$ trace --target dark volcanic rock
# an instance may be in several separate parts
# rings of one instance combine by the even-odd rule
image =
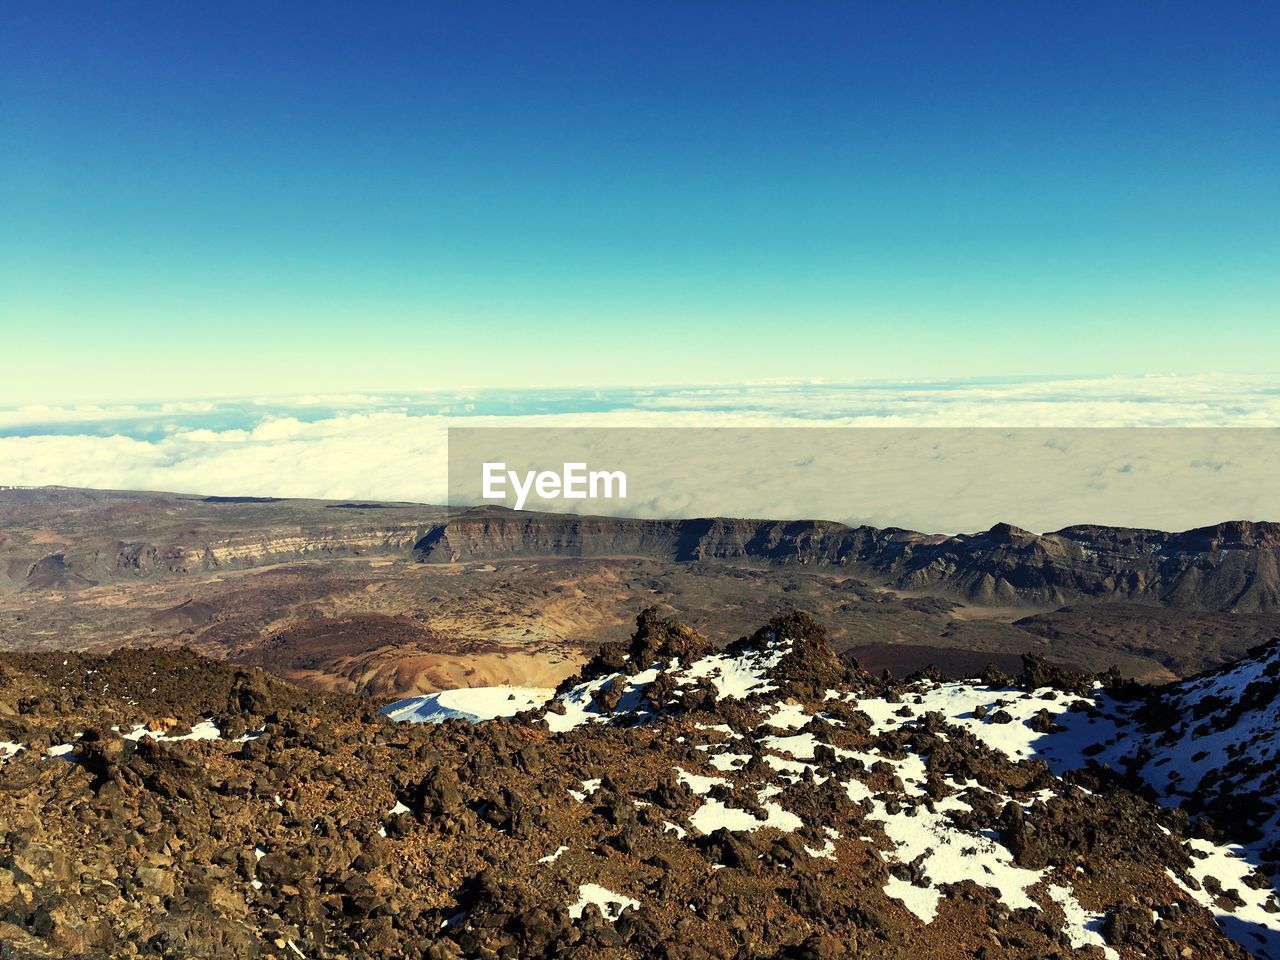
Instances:
[[[1243,956],[1213,919],[1261,901],[1274,877],[1261,867],[1243,881],[1202,869],[1191,834],[1235,829],[1219,805],[1203,824],[1134,790],[1139,771],[1092,766],[1058,777],[1042,758],[1012,752],[1103,715],[1092,681],[1029,660],[1023,681],[957,689],[929,670],[906,681],[876,680],[835,654],[820,623],[794,611],[720,650],[689,628],[645,610],[630,644],[600,651],[553,709],[485,723],[394,724],[350,698],[301,692],[268,678],[180,653],[136,652],[106,658],[0,657],[0,693],[18,687],[22,709],[0,715],[0,740],[27,744],[0,766],[0,956],[405,958],[725,958],[1041,958],[1067,955],[1072,936],[1090,938],[1077,955],[1099,954],[1102,941],[1150,956]],[[1232,672],[1166,696],[1138,694],[1120,706],[1148,719],[1179,702],[1195,723],[1234,732],[1268,709],[1269,647],[1234,701],[1221,693]],[[244,740],[177,740],[186,725],[216,714],[245,725]],[[1236,796],[1272,775],[1236,759],[1221,776]],[[117,732],[158,716],[157,738],[127,739]],[[1090,929],[1069,918],[1060,898],[1093,918]],[[932,857],[938,852],[967,866],[958,876]],[[43,753],[61,743],[72,743],[71,762]],[[103,676],[119,696],[84,683]]]

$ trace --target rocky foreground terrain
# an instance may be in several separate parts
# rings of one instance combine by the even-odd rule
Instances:
[[[0,668],[0,957],[110,956],[332,958],[823,958],[1280,957],[1277,748],[1280,735],[1280,642],[1219,671],[1160,689],[1068,673],[1031,658],[1019,677],[877,679],[834,652],[816,621],[794,612],[725,647],[647,611],[627,645],[607,645],[557,690],[485,688],[411,698],[380,712],[368,699],[309,691],[182,651],[4,655]]]

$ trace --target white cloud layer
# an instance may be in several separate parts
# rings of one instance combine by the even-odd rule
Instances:
[[[1042,381],[847,385],[803,384],[623,391],[487,392],[411,396],[317,396],[281,399],[195,400],[151,405],[0,409],[0,484],[77,486],[217,494],[445,502],[448,493],[447,436],[448,427],[1044,427],[1280,427],[1280,382],[1273,378],[1204,376]],[[1114,431],[1049,462],[1025,457],[1026,447],[954,449],[926,464],[900,431],[897,453],[837,462],[816,448],[805,472],[797,473],[802,451],[789,440],[784,463],[772,432],[755,433],[760,448],[739,456],[685,457],[624,507],[639,515],[814,517],[946,531],[978,529],[1000,519],[1042,531],[1078,521],[1183,528],[1234,518],[1280,519],[1264,479],[1276,476],[1271,433],[1213,430],[1162,449],[1142,449],[1133,431]]]

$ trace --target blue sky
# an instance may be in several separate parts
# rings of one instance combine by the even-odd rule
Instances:
[[[0,399],[9,402],[449,387],[727,382],[773,378],[834,379],[1269,370],[1280,347],[1280,69],[1274,56],[1280,10],[1271,4],[947,3],[346,4],[67,4],[5,5],[0,11],[0,311],[8,363]]]

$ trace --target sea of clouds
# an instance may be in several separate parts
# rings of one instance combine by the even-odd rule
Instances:
[[[899,438],[922,428],[988,428],[1056,430],[1111,428],[1105,443],[1078,444],[1065,483],[1037,471],[1029,480],[1018,448],[1005,446],[986,458],[969,456],[963,474],[935,483],[944,470],[939,455],[918,475],[904,476],[891,458],[824,463],[824,481],[797,494],[794,471],[774,469],[714,477],[714,461],[697,474],[681,470],[618,511],[642,515],[814,517],[952,532],[981,528],[1001,519],[1041,531],[1080,521],[1182,529],[1238,517],[1280,519],[1270,502],[1276,465],[1272,430],[1280,430],[1280,381],[1273,377],[1218,375],[842,384],[809,383],[597,390],[495,390],[176,400],[172,402],[62,406],[34,405],[0,408],[0,486],[54,485],[209,494],[446,502],[449,493],[448,434],[449,427],[594,428],[751,428],[759,446],[743,463],[776,464],[769,427],[899,428]],[[1141,449],[1143,428],[1185,428],[1186,448]],[[787,463],[805,462],[789,443]]]

